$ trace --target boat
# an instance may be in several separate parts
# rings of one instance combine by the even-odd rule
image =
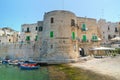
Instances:
[[[4,60],[3,59],[2,64],[8,64],[8,60]]]
[[[32,70],[39,69],[39,65],[36,64],[38,63],[32,62],[27,62],[20,64],[20,69],[23,70]]]

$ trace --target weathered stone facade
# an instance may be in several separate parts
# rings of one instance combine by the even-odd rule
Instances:
[[[78,17],[78,24],[79,28],[78,32],[78,36],[80,39],[79,43],[79,47],[85,48],[84,49],[86,53],[86,55],[87,55],[91,54],[89,53],[89,49],[92,47],[99,46],[100,45],[100,41],[99,40],[95,41],[92,40],[92,36],[95,35],[99,38],[100,38],[100,35],[99,30],[97,26],[97,22],[96,19],[83,17]],[[86,24],[87,30],[85,31],[82,30],[82,25],[85,24]],[[86,35],[87,41],[82,41],[83,34],[84,35]]]
[[[39,36],[39,40],[40,56],[41,60],[45,60],[55,62],[59,61],[62,62],[66,62],[77,61],[80,56],[81,56],[78,49],[80,47],[84,49],[85,50],[85,54],[89,54],[89,50],[87,50],[91,47],[100,45],[99,44],[99,41],[91,41],[92,39],[92,35],[96,35],[97,36],[99,35],[97,30],[97,26],[96,19],[86,18],[82,17],[78,17],[73,13],[69,11],[60,10],[56,10],[44,14],[44,18],[42,26],[42,31],[38,32]],[[85,31],[83,30],[82,29],[83,22],[87,27]],[[82,41],[83,34],[84,36],[85,34],[87,39],[86,41]]]
[[[85,55],[89,55],[90,53],[89,48],[97,46],[99,46],[100,42],[98,39],[99,38],[102,36],[100,35],[96,19],[83,17],[78,17],[73,13],[69,11],[60,10],[56,10],[54,11],[48,12],[44,14],[44,18],[43,21],[38,21],[37,23],[33,24],[26,24],[22,25],[22,31],[24,34],[24,36],[27,36],[29,33],[29,36],[34,36],[33,40],[34,39],[37,32],[38,36],[38,40],[36,41],[35,42],[34,49],[34,53],[35,57],[39,57],[41,61],[45,61],[49,63],[51,62],[54,63],[62,63],[76,61],[82,56],[79,51],[79,47],[84,49],[84,53]],[[28,30],[27,28],[31,28],[31,27],[33,28]],[[28,32],[29,31],[31,32]],[[25,41],[25,38],[24,39]]]
[[[66,11],[51,11],[53,12],[49,12],[44,15],[43,31],[42,32],[42,39],[41,54],[43,54],[44,58],[53,60],[57,60],[72,59],[77,59],[79,57],[78,52],[78,47],[77,40],[72,41],[71,38],[72,31],[73,33],[74,31],[76,35],[77,33],[77,27],[75,26],[71,26],[71,19],[74,19],[76,23],[77,22],[77,18],[76,17],[73,13]],[[51,36],[52,35],[54,36]]]

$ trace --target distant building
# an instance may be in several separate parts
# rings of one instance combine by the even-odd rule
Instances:
[[[22,30],[20,36],[21,41],[28,42],[35,41],[36,40],[38,35],[37,34],[38,26],[37,28],[37,23],[33,23],[35,24],[23,24],[22,26]]]
[[[8,27],[3,27],[5,28],[1,28],[0,31],[0,43],[14,43],[18,42],[19,36],[19,34],[17,33],[20,33]]]
[[[108,44],[112,41],[110,40],[115,37],[120,35],[119,32],[119,28],[120,24],[117,22],[106,22],[106,20],[102,19],[101,18],[98,22],[98,26],[101,32],[102,38],[102,43],[104,44]]]

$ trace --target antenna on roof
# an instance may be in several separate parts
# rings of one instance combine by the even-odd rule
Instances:
[[[62,0],[62,9],[64,9],[64,0]]]
[[[104,9],[102,9],[101,12],[101,18],[104,18]]]

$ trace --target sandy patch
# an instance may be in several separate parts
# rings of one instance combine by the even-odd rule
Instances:
[[[117,57],[113,57],[101,58],[97,59],[95,58],[89,59],[91,60],[83,61],[81,63],[81,61],[77,63],[71,63],[70,65],[74,66],[75,67],[79,67],[85,69],[92,70],[92,71],[106,75],[108,75],[114,77],[119,80],[120,80],[120,56],[115,56]]]

